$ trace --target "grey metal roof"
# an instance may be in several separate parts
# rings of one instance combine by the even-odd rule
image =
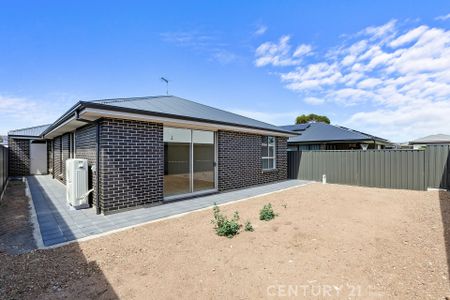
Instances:
[[[291,125],[279,126],[282,128],[291,131],[303,131],[310,126],[311,123],[306,123],[304,124],[297,124]]]
[[[435,143],[433,144],[440,143],[450,143],[450,135],[440,134],[434,134],[436,135],[431,135],[414,140],[409,142],[411,144],[420,144]]]
[[[85,102],[89,107],[89,103],[98,104],[124,109],[128,109],[158,114],[166,115],[175,118],[189,118],[214,123],[222,123],[237,126],[249,127],[271,131],[287,133],[292,133],[292,132],[274,125],[259,121],[233,113],[219,109],[175,96],[154,96],[150,97],[144,97],[124,98],[95,100]]]
[[[388,140],[371,135],[344,127],[318,122],[316,123],[308,123],[303,130],[299,130],[299,135],[289,138],[288,142],[291,143],[319,142],[342,141],[357,141],[374,140],[382,142],[388,142]],[[280,126],[281,128],[288,129],[292,128],[292,125],[288,125],[284,126]]]
[[[9,131],[8,134],[10,136],[15,136],[34,137],[38,137],[52,124],[45,124],[47,125],[42,125],[31,127],[13,130]]]

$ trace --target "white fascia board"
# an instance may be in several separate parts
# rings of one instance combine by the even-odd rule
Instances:
[[[211,131],[224,130],[264,135],[280,136],[287,137],[296,136],[295,134],[283,133],[260,129],[255,129],[251,128],[228,125],[217,124],[204,122],[186,120],[164,117],[147,115],[135,113],[115,111],[92,108],[84,108],[78,115],[84,119],[93,121],[102,117],[118,119],[135,120],[157,123],[161,123],[164,125],[174,127],[186,127],[196,129],[213,130]]]
[[[74,115],[64,122],[60,124],[60,125],[53,129],[51,131],[44,135],[44,138],[50,138],[50,139],[60,135],[68,131],[69,130],[65,130],[65,126],[66,128],[71,122],[76,121],[76,118],[75,113]],[[79,126],[80,127],[83,125]]]

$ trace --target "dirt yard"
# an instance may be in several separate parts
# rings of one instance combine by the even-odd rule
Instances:
[[[450,195],[443,192],[421,192],[313,184],[221,207],[223,212],[230,216],[238,209],[242,222],[249,219],[255,228],[254,232],[243,232],[231,239],[217,236],[213,230],[211,209],[189,214],[182,217],[158,222],[88,241],[51,250],[42,250],[16,256],[0,254],[0,298],[33,299],[71,298],[175,299],[205,299],[219,298],[248,299],[284,297],[303,299],[335,299],[339,298],[382,299],[388,298],[409,299],[444,299],[450,295],[448,270],[450,219]],[[258,220],[259,209],[269,201],[279,215],[274,220],[266,222]]]

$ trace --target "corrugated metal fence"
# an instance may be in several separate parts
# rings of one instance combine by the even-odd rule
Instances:
[[[450,189],[450,160],[449,156],[450,150],[450,145],[429,146],[426,150],[373,150],[361,151],[357,150],[331,151],[310,151],[288,152],[288,176],[292,179],[298,179],[320,181],[325,173],[328,183],[334,183],[374,187],[420,190],[425,190],[429,187]]]
[[[0,145],[0,199],[1,201],[1,196],[3,193],[8,177],[8,148],[4,147],[5,146]]]

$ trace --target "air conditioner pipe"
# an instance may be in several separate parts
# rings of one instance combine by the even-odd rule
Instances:
[[[86,198],[95,190],[93,189],[92,189],[88,191],[81,197],[83,200],[84,201],[86,201]]]

